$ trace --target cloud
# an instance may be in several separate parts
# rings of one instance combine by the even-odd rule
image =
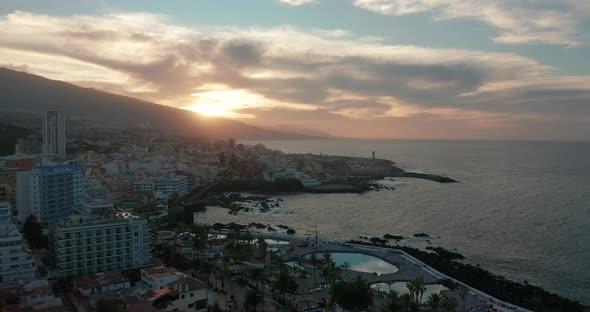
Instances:
[[[205,27],[188,28],[176,25],[164,16],[141,13],[123,13],[98,16],[77,15],[63,18],[17,11],[0,17],[0,57],[6,64],[49,77],[183,108],[190,107],[210,113],[222,109],[230,112],[229,116],[248,119],[249,123],[279,127],[283,124],[309,125],[308,129],[321,129],[333,135],[348,135],[354,130],[366,135],[374,124],[387,133],[404,133],[416,135],[420,132],[406,128],[420,124],[419,120],[452,128],[447,134],[458,135],[460,129],[472,129],[464,134],[480,134],[483,129],[513,129],[514,124],[526,120],[546,121],[555,116],[577,125],[588,117],[588,76],[546,78],[554,69],[535,60],[514,54],[456,49],[441,49],[404,45],[392,45],[359,37],[350,32],[299,28],[288,26],[269,28]],[[364,128],[340,126],[351,122]],[[431,127],[424,127],[421,135],[426,136]]]
[[[460,18],[477,20],[493,26],[499,31],[499,35],[494,38],[495,42],[506,44],[555,44],[569,46],[577,46],[581,44],[580,39],[576,37],[576,27],[588,19],[590,8],[586,0],[558,0],[551,3],[544,1],[514,0],[355,0],[354,5],[361,8],[381,14],[397,16],[420,13],[432,13],[435,20],[459,19]]]
[[[315,2],[315,0],[274,0],[276,1],[287,4],[293,6],[298,6]]]

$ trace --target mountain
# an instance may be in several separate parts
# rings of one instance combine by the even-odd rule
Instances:
[[[263,129],[248,125],[242,122],[220,118],[203,117],[194,112],[153,103],[134,98],[109,93],[89,88],[80,87],[69,83],[47,79],[39,76],[0,67],[0,110],[30,113],[40,113],[52,110],[64,112],[68,117],[77,119],[98,121],[107,126],[122,127],[136,127],[148,125],[152,128],[167,132],[188,136],[224,139],[232,137],[238,139],[285,139],[310,138],[310,136],[298,134]]]

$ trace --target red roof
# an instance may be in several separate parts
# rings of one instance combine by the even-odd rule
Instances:
[[[147,268],[142,268],[142,272],[143,271],[149,276],[155,278],[165,277],[175,275],[181,275],[182,273],[176,269],[175,268],[157,267],[145,267]]]
[[[93,289],[99,287],[105,287],[111,285],[128,282],[131,281],[121,273],[116,271],[108,272],[96,274],[91,274],[77,277],[73,278],[74,289],[88,290]]]

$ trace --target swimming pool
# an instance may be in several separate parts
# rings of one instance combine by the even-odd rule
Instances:
[[[330,252],[331,257],[337,266],[342,267],[346,264],[348,265],[348,270],[356,271],[358,272],[375,273],[379,275],[395,273],[399,271],[399,268],[394,265],[379,258],[372,256],[360,253],[332,252]],[[323,253],[318,253],[318,259],[323,259]],[[311,254],[306,257],[311,257]]]

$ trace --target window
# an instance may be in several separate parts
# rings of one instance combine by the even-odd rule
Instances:
[[[185,295],[183,293],[181,296],[181,299],[185,299]]]
[[[191,292],[189,295],[189,297],[194,297],[194,293]]]

